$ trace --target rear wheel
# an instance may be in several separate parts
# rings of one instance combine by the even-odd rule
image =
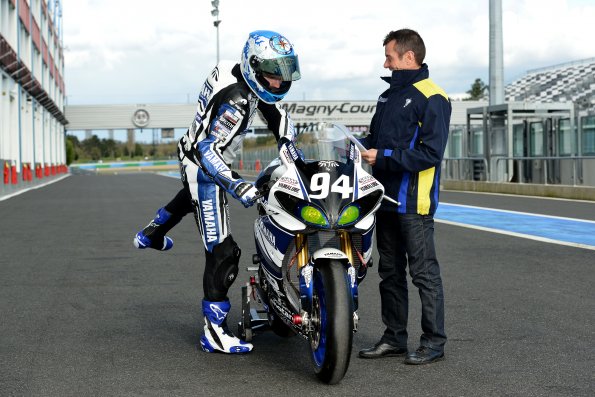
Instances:
[[[344,376],[348,368],[352,348],[353,330],[353,306],[346,271],[341,262],[332,260],[327,264],[315,268],[314,277],[314,288],[311,318],[313,329],[310,338],[311,355],[317,377],[324,382],[330,384],[337,384]]]

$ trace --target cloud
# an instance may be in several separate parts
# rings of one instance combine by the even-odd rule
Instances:
[[[287,99],[375,99],[386,86],[378,77],[387,73],[382,67],[384,56],[382,40],[388,31],[406,27],[417,29],[425,40],[431,77],[450,93],[466,92],[476,77],[488,81],[489,43],[489,7],[487,1],[471,2],[380,0],[369,2],[349,0],[302,0],[291,5],[220,0],[219,45],[222,59],[238,59],[249,31],[260,29],[277,30],[286,35],[294,44],[299,54],[303,80],[296,82]],[[154,102],[194,100],[198,89],[216,61],[216,30],[213,26],[210,1],[174,0],[167,2],[152,0],[79,0],[64,2],[63,18],[66,65],[66,80],[70,103],[118,102],[125,103],[149,98]],[[535,0],[503,0],[503,12],[505,81],[509,82],[527,70],[595,56],[594,47],[587,44],[595,34],[595,3],[576,0],[552,0],[546,3]]]

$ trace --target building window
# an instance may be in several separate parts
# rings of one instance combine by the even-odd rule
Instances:
[[[458,158],[462,157],[462,138],[463,128],[457,126],[452,129],[448,140],[448,157],[453,158]]]
[[[590,116],[583,117],[581,118],[582,136],[582,154],[587,156],[595,155],[595,114]]]
[[[471,127],[471,141],[472,139],[471,146],[471,154],[472,156],[483,155],[483,131],[481,127]]]
[[[571,124],[570,119],[560,119],[558,127],[559,127],[559,143],[558,141],[559,155],[562,156],[568,156],[573,154],[575,150],[574,151],[576,141],[575,137],[574,132],[571,128]]]
[[[513,127],[513,157],[524,157],[524,128],[525,126],[523,122],[522,124],[515,124]]]
[[[544,156],[544,133],[543,122],[531,122],[530,125],[530,156]]]

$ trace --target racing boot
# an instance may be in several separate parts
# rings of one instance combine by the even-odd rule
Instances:
[[[226,322],[226,318],[229,312],[231,306],[229,300],[214,302],[202,300],[202,308],[205,320],[204,333],[201,337],[200,342],[202,350],[206,352],[212,352],[219,351],[219,352],[236,354],[241,353],[248,353],[253,349],[253,345],[241,340],[233,335],[229,329]]]
[[[142,230],[138,232],[135,237],[133,243],[139,249],[151,248],[164,251],[173,248],[173,240],[165,234],[179,222],[183,218],[169,212],[163,207],[157,211],[156,217]]]

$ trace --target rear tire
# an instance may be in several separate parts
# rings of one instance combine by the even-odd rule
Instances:
[[[346,272],[342,262],[332,260],[328,263],[315,268],[313,280],[314,284],[312,315],[313,332],[310,336],[311,355],[317,377],[322,381],[329,384],[335,384],[341,381],[345,374],[349,365],[353,336],[353,304]]]

